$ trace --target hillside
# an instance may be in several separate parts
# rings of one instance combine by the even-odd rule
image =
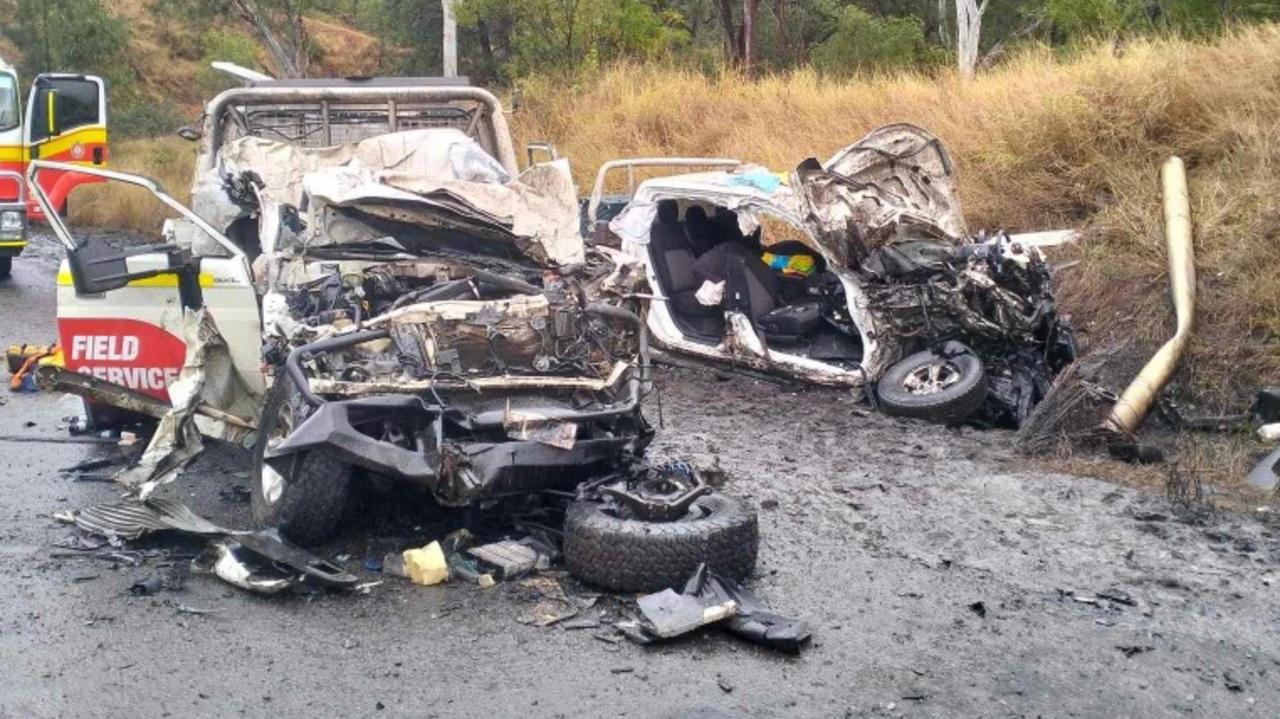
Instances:
[[[129,29],[126,49],[121,56],[127,68],[104,68],[95,70],[103,75],[116,70],[123,87],[112,88],[117,110],[127,114],[132,108],[150,106],[186,120],[198,116],[205,100],[221,89],[235,82],[209,68],[209,61],[220,59],[234,61],[268,73],[275,73],[270,57],[257,38],[242,24],[233,20],[195,21],[156,12],[153,0],[114,0],[106,5],[110,13],[124,20]],[[338,19],[307,18],[306,23],[307,34],[313,44],[313,75],[342,77],[375,74],[385,52],[378,38],[345,25]],[[0,37],[0,56],[16,62],[22,59],[19,50]]]

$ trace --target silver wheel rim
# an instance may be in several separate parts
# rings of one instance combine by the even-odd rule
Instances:
[[[948,389],[959,381],[961,377],[961,372],[955,364],[948,360],[936,360],[914,369],[906,375],[902,382],[903,389],[913,395],[933,395]]]

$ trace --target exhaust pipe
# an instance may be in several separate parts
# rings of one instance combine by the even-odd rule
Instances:
[[[1162,169],[1165,227],[1168,250],[1169,272],[1177,323],[1175,334],[1152,357],[1122,394],[1104,423],[1104,430],[1127,437],[1132,437],[1145,419],[1160,392],[1175,371],[1191,337],[1193,324],[1196,286],[1188,190],[1184,162],[1176,155],[1165,162]]]

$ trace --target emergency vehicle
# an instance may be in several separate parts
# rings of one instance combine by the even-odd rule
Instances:
[[[60,73],[37,75],[31,86],[25,113],[21,104],[19,78],[15,69],[0,58],[0,278],[9,276],[12,258],[20,254],[27,244],[26,233],[29,220],[42,220],[44,215],[27,190],[23,180],[29,161],[39,159],[88,166],[104,167],[108,159],[105,84],[100,77]],[[81,183],[102,182],[101,178],[65,171],[49,171],[40,175],[41,186],[58,212],[65,215],[70,191]]]

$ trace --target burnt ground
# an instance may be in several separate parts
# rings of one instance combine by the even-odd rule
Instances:
[[[254,597],[206,576],[191,576],[183,591],[135,598],[126,589],[157,563],[135,568],[96,560],[51,558],[51,549],[73,533],[48,515],[115,497],[113,485],[60,479],[56,469],[112,450],[84,445],[0,442],[0,717],[219,716],[672,717],[699,706],[755,717],[930,716],[1273,716],[1280,701],[1280,534],[1250,516],[1220,514],[1185,522],[1162,498],[1090,479],[1029,471],[1011,454],[1009,433],[950,430],[877,416],[843,392],[807,390],[688,368],[660,371],[662,425],[653,453],[724,470],[726,489],[759,507],[763,540],[755,590],[778,610],[807,618],[815,628],[814,645],[798,658],[779,656],[714,631],[652,648],[598,641],[592,631],[522,625],[534,598],[520,585],[417,587],[392,577],[366,594]],[[0,288],[0,342],[48,341],[53,335],[55,246],[41,239]],[[208,452],[169,493],[222,524],[247,526],[248,506],[229,488],[247,483],[248,453],[223,446]],[[66,406],[57,395],[6,395],[0,410],[0,434],[59,438]],[[329,550],[351,554],[351,569],[386,537],[366,525]],[[616,615],[626,604],[607,597],[584,615]],[[151,539],[145,547],[189,551],[171,540]],[[205,617],[180,614],[178,604],[214,611]],[[565,578],[574,596],[591,590]]]

